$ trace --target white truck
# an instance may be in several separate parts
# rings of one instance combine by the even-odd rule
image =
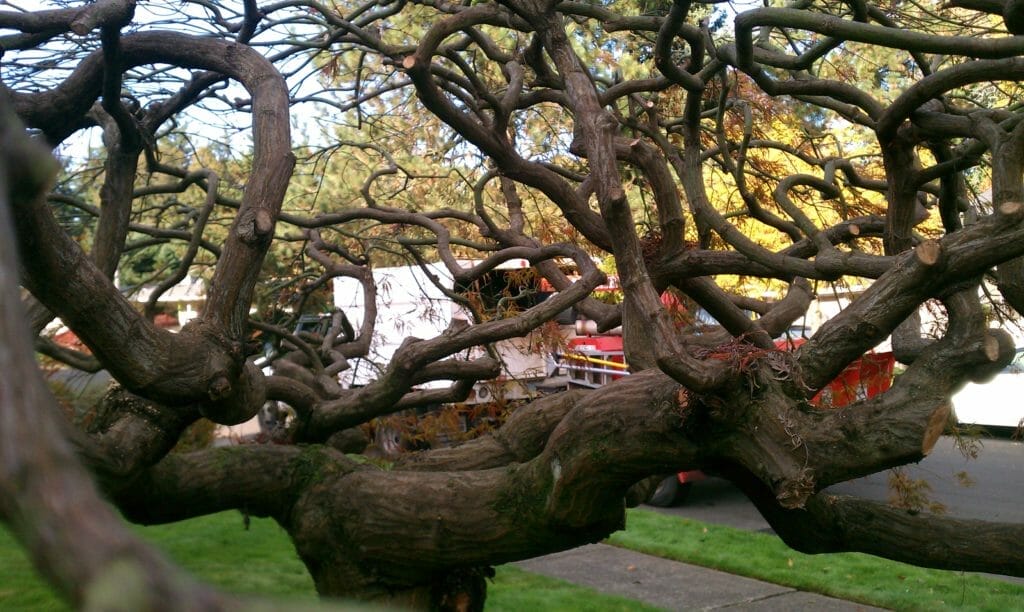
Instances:
[[[366,359],[350,360],[351,368],[341,374],[342,384],[346,386],[360,386],[374,380],[382,367],[386,366],[404,339],[410,336],[425,339],[437,336],[459,319],[470,321],[469,312],[447,296],[430,278],[435,277],[445,287],[454,289],[454,278],[443,264],[436,263],[423,266],[406,266],[375,268],[372,272],[378,295],[377,314],[370,356]],[[548,377],[554,366],[538,331],[526,336],[497,342],[496,348],[503,363],[503,372],[498,378],[478,383],[466,403],[473,404],[505,399],[526,399],[534,394],[536,384]],[[519,305],[525,307],[545,298],[551,293],[541,291],[536,276],[529,272],[529,262],[523,259],[513,259],[501,265],[487,277],[488,287],[482,288],[483,293],[498,293],[500,289],[513,288],[509,293],[521,293],[529,303]],[[360,328],[364,314],[364,295],[358,279],[339,277],[334,280],[334,304],[348,316],[354,328]],[[559,317],[559,335],[568,337],[574,334],[571,313]],[[473,358],[482,354],[483,348],[475,347],[466,357]],[[445,387],[449,381],[436,381],[423,387]],[[476,262],[466,261],[466,268]]]

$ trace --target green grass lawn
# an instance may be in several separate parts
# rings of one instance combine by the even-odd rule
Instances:
[[[248,530],[244,527],[242,515],[236,512],[227,512],[171,525],[156,526],[136,529],[140,534],[193,574],[228,591],[303,598],[315,602],[316,596],[312,581],[283,530],[270,520],[253,519]],[[22,551],[6,530],[0,530],[0,610],[68,610],[67,606],[53,595],[48,587],[37,578]]]
[[[807,556],[790,550],[775,536],[715,526],[643,510],[631,510],[626,531],[614,534],[608,542],[616,545],[802,589],[898,610],[1018,610],[1024,602],[1024,586],[968,574],[923,569],[857,554]],[[253,519],[247,531],[238,512],[227,512],[172,525],[141,528],[137,531],[189,571],[230,592],[316,600],[313,584],[284,532],[271,520]],[[526,572],[513,566],[501,566],[489,591],[487,610],[497,612],[526,610],[607,612],[657,610],[628,599],[604,595],[590,589]],[[21,549],[4,530],[0,528],[0,611],[68,610],[35,575]]]
[[[607,542],[618,546],[796,588],[877,606],[902,610],[933,610],[942,609],[1003,611],[1020,609],[1024,604],[1024,585],[967,573],[924,569],[863,554],[850,553],[819,555],[805,555],[790,549],[776,536],[708,524],[646,510],[630,510],[627,519],[627,529],[613,534]]]
[[[317,598],[312,581],[283,530],[270,519],[252,519],[247,531],[238,512],[225,512],[172,525],[137,528],[140,534],[161,549],[184,568],[208,582],[230,592],[293,598],[314,602]],[[497,612],[517,612],[530,609],[559,612],[642,612],[659,610],[625,598],[610,596],[566,582],[529,573],[512,566],[501,566],[488,590],[487,610]],[[5,529],[0,524],[0,610],[7,612],[66,611],[70,608],[56,597],[45,583],[37,577],[22,550]]]

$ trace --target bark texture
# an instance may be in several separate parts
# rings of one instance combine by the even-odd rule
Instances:
[[[241,604],[191,582],[118,528],[88,478],[133,522],[162,524],[231,508],[273,518],[287,530],[320,592],[419,608],[481,610],[492,565],[595,542],[622,526],[627,492],[650,475],[693,469],[717,470],[741,485],[791,547],[811,552],[858,550],[928,566],[1022,575],[1022,554],[1009,546],[1021,527],[907,515],[893,508],[821,494],[828,485],[918,460],[931,450],[949,419],[952,393],[1002,370],[1015,356],[1014,338],[998,326],[1024,310],[1024,106],[1017,85],[1024,77],[1018,8],[1013,2],[959,0],[959,12],[865,2],[743,9],[729,22],[713,7],[682,1],[667,6],[516,0],[473,2],[200,3],[141,18],[131,0],[102,0],[53,10],[0,10],[1,231],[0,280],[0,511],[48,579],[74,606],[103,608],[122,584],[131,608],[220,609]],[[599,389],[536,395],[530,403],[479,404],[481,385],[499,397],[519,382],[510,350],[557,356],[567,351],[566,312],[585,329],[622,333],[629,373]],[[109,372],[116,381],[97,404],[61,417],[41,385],[31,347],[60,367]],[[890,335],[902,367],[889,389],[833,404],[812,399]],[[402,333],[424,313],[403,310],[397,329],[386,329],[397,292],[380,270],[401,263],[447,325],[421,337]],[[221,425],[241,423],[259,413],[267,418],[254,443],[173,453],[185,430],[203,416]],[[165,297],[189,274],[205,278],[206,301],[197,317],[174,334],[159,326]],[[364,442],[404,421],[419,446],[480,426],[482,436],[395,457]],[[59,148],[93,126],[103,133],[90,164],[66,159],[61,171],[40,143]],[[818,300],[850,289],[850,303],[802,341],[791,338]],[[332,281],[356,305],[346,312],[326,306]],[[935,331],[924,333],[924,307],[940,311]],[[56,316],[80,342],[46,331]],[[970,11],[1000,16],[1003,22],[963,17]],[[143,284],[153,290],[141,304],[131,294]]]

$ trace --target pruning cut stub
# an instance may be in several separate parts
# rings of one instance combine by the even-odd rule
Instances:
[[[952,410],[952,404],[949,402],[942,402],[936,408],[930,416],[922,438],[921,452],[922,456],[927,456],[934,447],[943,432],[944,432],[949,421]]]
[[[274,225],[273,217],[270,212],[265,209],[257,209],[255,217],[255,230],[257,235],[263,236],[268,235],[273,231]]]
[[[268,210],[260,208],[255,210],[250,210],[243,212],[239,220],[237,232],[241,240],[247,244],[254,244],[262,238],[271,237],[274,226],[274,217]]]
[[[998,339],[994,336],[988,333],[983,340],[983,350],[986,357],[990,362],[995,362],[999,359],[1000,353],[1000,345]]]
[[[1013,221],[1017,221],[1024,217],[1024,203],[1013,201],[1009,201],[1001,203],[997,208],[997,213],[1001,216],[1006,217]]]
[[[212,380],[208,388],[209,397],[214,400],[221,399],[229,394],[231,390],[231,385],[229,380],[225,376],[221,375]]]
[[[933,266],[937,264],[940,258],[942,249],[940,243],[934,240],[928,240],[915,247],[915,255],[919,262],[926,266]]]

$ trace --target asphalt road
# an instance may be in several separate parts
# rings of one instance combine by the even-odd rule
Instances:
[[[932,499],[944,505],[947,516],[1024,524],[1024,444],[1006,439],[982,438],[977,459],[967,459],[955,446],[953,437],[943,437],[931,454],[918,464],[904,468],[905,473],[914,479],[923,479],[929,484]],[[889,498],[888,473],[882,473],[838,485],[830,489],[840,493],[882,501]]]
[[[930,488],[930,500],[943,504],[947,516],[1005,522],[1024,523],[1024,444],[1010,440],[989,438],[980,440],[981,446],[978,459],[967,459],[956,449],[953,437],[942,437],[930,455],[918,464],[904,467],[905,473],[912,478],[925,480]],[[747,499],[728,482],[717,478],[710,478],[695,483],[684,505],[663,510],[670,513],[706,522],[753,530],[768,530],[768,525]],[[830,491],[884,502],[889,498],[888,471],[831,487]]]

